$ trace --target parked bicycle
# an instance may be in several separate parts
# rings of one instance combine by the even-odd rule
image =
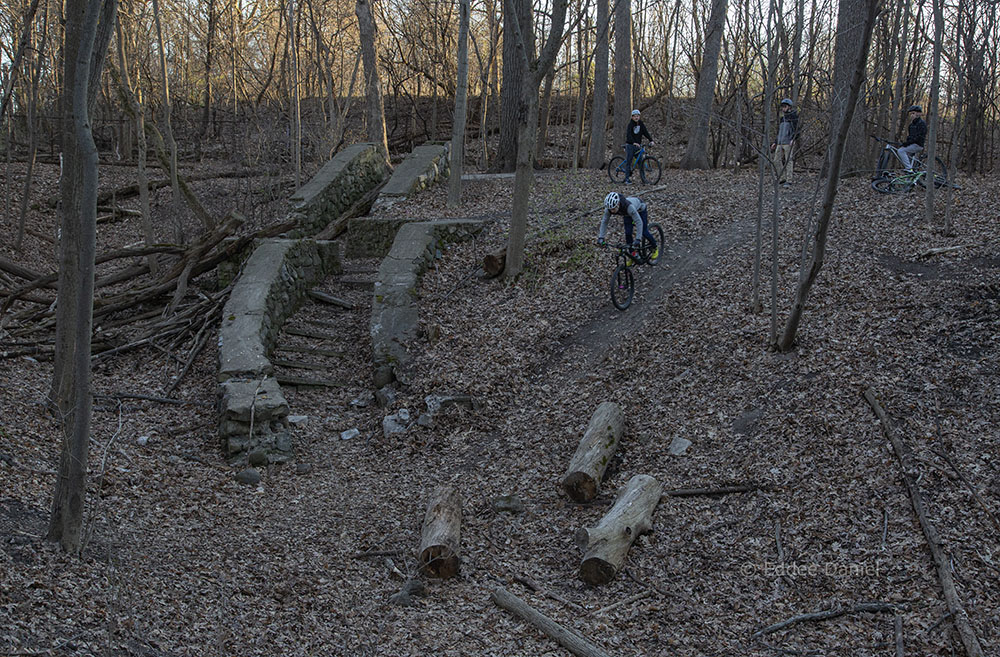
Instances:
[[[636,265],[646,265],[655,266],[659,261],[664,244],[662,227],[657,222],[648,226],[656,241],[655,245],[648,238],[644,237],[639,248],[635,249],[629,245],[624,244],[606,245],[607,248],[616,249],[615,261],[616,265],[610,283],[610,292],[613,305],[619,310],[623,311],[629,307],[633,298],[635,278],[633,271]]]
[[[645,146],[641,146],[636,152],[631,167],[633,173],[638,172],[643,184],[657,184],[661,178],[662,170],[659,160],[653,156],[646,154]],[[615,183],[623,183],[626,179],[626,162],[624,156],[615,156],[610,161],[607,168],[609,177]]]
[[[927,173],[927,152],[923,151],[915,156],[912,161],[912,168],[908,170],[904,167],[903,162],[898,153],[900,143],[883,139],[873,135],[872,138],[884,144],[877,163],[871,185],[877,191],[884,193],[900,193],[911,190],[916,183],[924,187],[926,183],[926,176],[913,174]],[[947,171],[944,162],[936,156],[934,164],[934,182],[936,188],[947,184]]]

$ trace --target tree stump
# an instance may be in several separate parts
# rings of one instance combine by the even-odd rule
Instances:
[[[460,532],[462,503],[458,492],[454,487],[442,486],[435,489],[428,503],[423,526],[419,552],[419,559],[422,571],[430,577],[449,578],[457,574],[460,566]]]
[[[572,499],[578,502],[590,501],[597,495],[603,475],[620,441],[624,427],[624,414],[621,406],[613,402],[603,402],[596,409],[572,459],[562,483],[563,488]]]
[[[483,268],[486,274],[491,278],[499,276],[504,270],[506,263],[506,245],[503,248],[492,253],[485,255],[483,263]]]
[[[576,542],[584,553],[579,575],[582,580],[593,585],[605,584],[613,579],[623,564],[629,548],[636,538],[650,529],[652,516],[661,494],[662,486],[655,478],[647,475],[635,475],[621,492],[614,505],[605,515],[596,527],[579,529],[576,534]]]

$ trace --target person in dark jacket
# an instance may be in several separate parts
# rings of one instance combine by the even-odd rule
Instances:
[[[778,175],[779,183],[787,185],[791,182],[793,171],[793,152],[797,144],[799,119],[798,114],[791,99],[785,97],[780,104],[782,114],[779,120],[776,141],[770,146],[774,154],[774,165]]]
[[[631,119],[627,126],[625,138],[625,148],[626,152],[625,161],[626,184],[631,184],[632,164],[633,159],[640,148],[643,136],[649,140],[650,145],[653,145],[653,140],[649,132],[641,119],[641,114],[639,109],[633,109],[631,113]],[[642,171],[640,167],[640,176]],[[645,182],[644,176],[642,181]]]
[[[910,120],[907,137],[897,151],[900,159],[906,169],[912,168],[912,157],[923,150],[927,131],[927,127],[926,123],[922,118],[922,108],[918,105],[912,105],[908,110],[908,117]]]

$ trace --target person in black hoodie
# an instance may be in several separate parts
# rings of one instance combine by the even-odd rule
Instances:
[[[906,169],[912,169],[912,157],[923,150],[927,131],[927,125],[921,116],[922,112],[922,108],[918,105],[912,105],[908,110],[908,117],[911,121],[908,127],[908,133],[906,139],[899,148],[897,152],[902,163]]]
[[[774,153],[774,165],[778,175],[779,183],[787,185],[791,182],[793,170],[793,152],[797,144],[799,129],[799,118],[791,99],[785,98],[780,103],[782,114],[779,120],[776,141],[771,145],[771,149]]]
[[[625,162],[626,184],[631,184],[632,162],[635,155],[640,147],[644,135],[652,146],[653,139],[641,119],[641,114],[639,109],[633,109],[631,113],[631,119],[627,126],[625,138],[625,147],[626,153]],[[642,177],[642,170],[640,166],[640,174]],[[645,183],[644,175],[643,182]]]

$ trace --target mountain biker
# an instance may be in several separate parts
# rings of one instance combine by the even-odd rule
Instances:
[[[655,239],[648,229],[648,212],[646,204],[636,197],[627,197],[617,192],[610,192],[604,199],[604,211],[600,226],[598,240],[598,245],[604,245],[608,227],[608,221],[612,213],[623,216],[624,229],[626,242],[637,250],[641,244],[641,238],[634,235],[634,224],[641,225],[640,235],[650,241],[652,245],[650,259],[655,260],[658,255],[658,246]]]
[[[798,114],[795,110],[793,101],[786,97],[780,104],[782,114],[780,118],[775,142],[771,144],[771,149],[774,153],[774,165],[778,173],[779,183],[786,185],[790,184],[793,170],[793,152],[798,136]]]
[[[925,122],[921,117],[922,109],[919,105],[911,105],[908,110],[908,117],[911,121],[908,127],[908,132],[906,140],[902,143],[897,152],[902,163],[907,170],[911,170],[912,166],[912,156],[923,150],[927,131],[927,126]]]
[[[650,147],[653,145],[653,140],[649,132],[641,119],[641,112],[637,109],[633,109],[631,113],[631,118],[626,128],[625,143],[626,156],[625,157],[625,184],[631,184],[632,164],[633,159],[641,146],[643,135],[649,140]]]

